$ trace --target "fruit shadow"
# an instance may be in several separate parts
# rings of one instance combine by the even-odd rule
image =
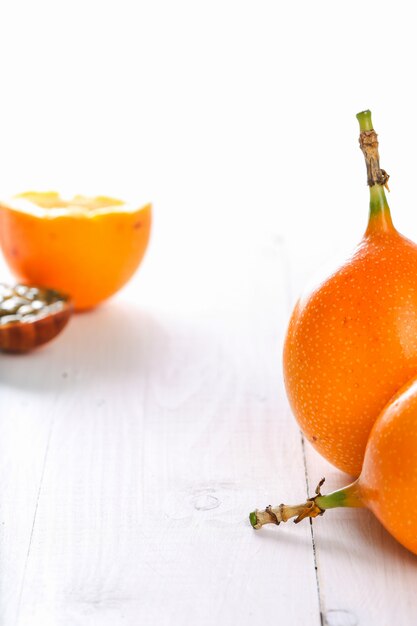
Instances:
[[[371,554],[375,560],[381,560],[391,564],[396,560],[401,566],[417,571],[417,556],[408,551],[389,534],[369,510],[361,510],[359,514],[349,515],[347,519],[339,529],[340,533],[344,530],[345,538],[339,541],[331,532],[326,533],[325,524],[330,524],[332,520],[326,519],[313,521],[313,534],[319,567],[321,557],[327,555],[338,558],[341,562],[348,555],[349,561],[353,560],[358,563],[365,561],[368,562]],[[267,543],[274,542],[296,545],[305,545],[306,540],[305,536],[289,531],[294,530],[287,527],[283,530],[273,527],[262,529],[261,539]],[[315,526],[319,524],[323,524],[322,529]],[[341,512],[346,513],[347,509]]]
[[[274,526],[270,528],[263,528],[259,535],[260,540],[267,543],[272,543],[291,544],[294,546],[312,547],[312,540],[309,532],[307,536],[303,533],[292,532],[294,528],[289,528],[293,523],[292,521],[288,521],[285,529],[278,529]],[[339,550],[342,554],[346,552],[346,547],[342,544],[333,539],[326,537],[326,539],[320,542],[319,548],[330,551],[336,555]],[[317,542],[315,542],[316,547],[317,549]],[[309,524],[308,520],[306,523]]]
[[[0,388],[10,387],[35,392],[63,392],[70,387],[83,388],[101,382],[114,384],[134,378],[137,380],[148,373],[152,356],[151,344],[159,341],[158,336],[162,330],[154,317],[148,312],[121,302],[111,302],[97,309],[87,312],[73,315],[68,325],[58,337],[49,343],[29,353],[21,355],[0,354]]]
[[[401,568],[410,568],[417,572],[417,556],[408,550],[403,546],[387,531],[373,514],[368,510],[362,512],[367,519],[367,524],[362,523],[358,520],[355,526],[355,531],[361,543],[373,544],[384,560],[390,559],[386,561],[392,563],[395,561],[400,564]]]

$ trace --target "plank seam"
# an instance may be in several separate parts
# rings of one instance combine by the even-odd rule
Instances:
[[[324,626],[323,617],[323,607],[318,568],[317,552],[316,547],[313,525],[313,520],[309,518],[313,554],[313,558],[317,591],[318,596],[318,600],[320,615],[320,625]],[[304,437],[300,431],[302,451],[305,475],[307,498],[310,497],[310,487],[308,474],[307,463],[305,448],[305,441]]]
[[[49,451],[52,434],[56,418],[54,416],[51,422],[48,434],[47,442],[45,450],[41,474],[32,523],[28,546],[22,578],[21,588],[20,589],[15,623],[18,624],[23,594],[24,585],[26,577],[27,570],[34,532],[42,487],[46,468],[47,459]]]

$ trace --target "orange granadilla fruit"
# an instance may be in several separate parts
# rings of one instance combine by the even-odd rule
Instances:
[[[87,197],[79,195],[67,200],[63,198],[56,192],[27,192],[15,196],[7,202],[0,203],[0,243],[6,260],[12,271],[20,281],[62,291],[71,297],[76,310],[84,310],[94,307],[114,294],[130,279],[142,260],[148,244],[151,225],[151,204],[138,207],[110,197]]]

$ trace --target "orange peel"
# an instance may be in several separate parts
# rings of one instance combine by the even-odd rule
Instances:
[[[90,197],[78,195],[70,199],[63,199],[58,192],[41,192],[29,191],[15,196],[9,200],[0,203],[0,243],[7,263],[19,281],[55,289],[69,294],[77,311],[93,308],[116,293],[132,276],[142,261],[148,245],[150,235],[152,206],[148,203],[140,207],[107,196]]]

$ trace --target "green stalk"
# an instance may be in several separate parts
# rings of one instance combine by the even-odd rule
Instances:
[[[276,507],[269,506],[265,509],[261,511],[256,510],[250,513],[249,517],[251,525],[255,529],[260,529],[263,525],[271,523],[277,525],[290,519],[295,517],[294,523],[297,523],[308,517],[313,518],[323,514],[327,509],[343,507],[361,507],[365,506],[361,498],[360,488],[358,480],[348,486],[326,495],[321,494],[320,489],[325,480],[322,479],[316,489],[316,496],[301,504],[295,505],[286,505],[282,504]]]
[[[382,221],[385,228],[390,227],[392,228],[393,226],[390,210],[385,193],[384,187],[379,185],[370,186],[370,206],[369,221],[371,225],[375,218],[378,218]]]
[[[368,110],[357,113],[360,129],[360,134],[359,143],[364,155],[367,169],[368,184],[370,188],[370,208],[368,232],[375,230],[388,230],[393,228],[389,207],[385,193],[385,188],[388,189],[388,182],[389,176],[386,171],[380,168],[379,162],[378,141],[376,132],[373,128],[371,112]]]
[[[357,114],[357,118],[359,122],[360,126],[360,131],[372,131],[373,129],[372,121],[371,116],[371,112],[370,110],[366,110]]]

